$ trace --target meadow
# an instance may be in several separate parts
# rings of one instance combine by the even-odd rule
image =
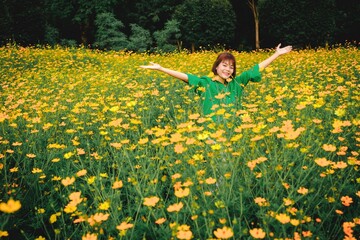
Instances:
[[[355,46],[339,46],[329,49],[296,50],[278,59],[262,72],[262,82],[246,85],[241,107],[234,113],[220,105],[216,114],[225,117],[223,122],[215,123],[208,117],[201,114],[199,97],[193,89],[180,81],[158,72],[138,68],[152,61],[173,69],[201,76],[208,74],[218,53],[211,51],[193,53],[145,54],[126,52],[103,52],[81,48],[70,49],[6,46],[0,48],[0,239],[81,239],[85,240],[106,239],[360,239],[360,181],[359,166],[360,125],[359,102],[360,52]],[[270,56],[272,52],[264,50],[257,52],[231,52],[236,56],[238,73],[249,68]]]

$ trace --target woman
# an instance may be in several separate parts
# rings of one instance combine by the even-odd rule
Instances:
[[[212,70],[214,77],[212,78],[206,76],[202,77],[198,77],[194,75],[180,72],[171,69],[165,68],[155,63],[150,63],[150,65],[140,66],[142,68],[161,71],[171,76],[181,80],[201,90],[203,113],[212,116],[213,120],[218,121],[218,119],[214,114],[220,106],[239,106],[243,89],[249,81],[257,82],[261,80],[260,70],[265,68],[278,57],[291,51],[293,47],[287,46],[282,48],[280,43],[276,48],[276,50],[274,54],[249,70],[244,72],[237,76],[236,75],[236,62],[235,58],[232,54],[227,52],[219,54],[213,65]]]

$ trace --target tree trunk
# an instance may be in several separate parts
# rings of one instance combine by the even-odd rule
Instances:
[[[260,45],[259,32],[259,19],[255,19],[255,44],[256,50],[260,49]]]
[[[90,27],[89,23],[85,22],[87,23],[84,23],[80,25],[81,34],[80,38],[81,36],[81,43],[85,46],[87,46],[88,42],[88,34]]]
[[[259,15],[258,10],[256,5],[255,0],[248,0],[248,4],[250,8],[252,11],[254,17],[255,29],[255,44],[256,50],[260,49],[259,29]]]

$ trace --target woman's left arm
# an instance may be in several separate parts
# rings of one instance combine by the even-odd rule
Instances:
[[[274,54],[265,60],[258,64],[260,69],[264,69],[265,68],[277,58],[282,55],[288,53],[292,50],[292,46],[285,46],[287,47],[280,48],[281,44],[281,42],[276,48],[276,50]]]

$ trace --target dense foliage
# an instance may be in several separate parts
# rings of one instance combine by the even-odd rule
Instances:
[[[125,0],[109,0],[105,1],[83,0],[33,0],[24,2],[19,0],[2,0],[0,4],[0,44],[15,43],[23,46],[48,44],[53,45],[59,44],[69,46],[81,44],[86,47],[105,49],[117,49],[123,44],[116,40],[113,46],[108,43],[114,41],[113,35],[116,30],[118,35],[126,36],[131,49],[143,51],[144,45],[138,46],[132,43],[143,44],[144,36],[148,38],[145,45],[147,51],[178,49],[179,47],[194,48],[193,50],[205,49],[212,49],[216,45],[238,50],[254,50],[255,38],[254,20],[247,0],[240,1],[236,0],[139,0],[135,1]],[[260,19],[260,42],[262,48],[274,47],[280,42],[295,45],[303,48],[309,46],[315,47],[329,44],[359,41],[360,7],[358,0],[341,1],[337,0],[323,0],[319,1],[307,0],[296,1],[272,0],[257,0],[256,3]],[[178,38],[170,37],[166,43],[157,43],[155,32],[168,31],[175,32],[179,31]],[[114,24],[121,22],[124,27],[120,28],[112,26],[107,33],[101,26],[108,24],[108,19],[103,16],[112,16]],[[167,22],[177,22],[181,25],[166,25]],[[133,34],[134,30],[138,33],[141,28],[141,34]],[[105,40],[110,36],[111,40]]]
[[[25,48],[9,46],[0,48],[0,96],[2,103],[0,110],[0,218],[0,237],[11,239],[212,239],[353,239],[360,234],[359,125],[360,79],[359,49],[352,47],[295,51],[278,59],[262,72],[262,81],[248,85],[245,89],[242,109],[238,109],[235,115],[229,113],[225,107],[220,107],[215,114],[224,115],[225,121],[218,125],[200,114],[198,95],[181,81],[137,67],[152,61],[185,72],[207,76],[217,53],[209,51],[160,55],[110,51],[102,52],[87,49],[41,48]],[[234,51],[240,72],[270,56],[269,52],[240,53]]]

